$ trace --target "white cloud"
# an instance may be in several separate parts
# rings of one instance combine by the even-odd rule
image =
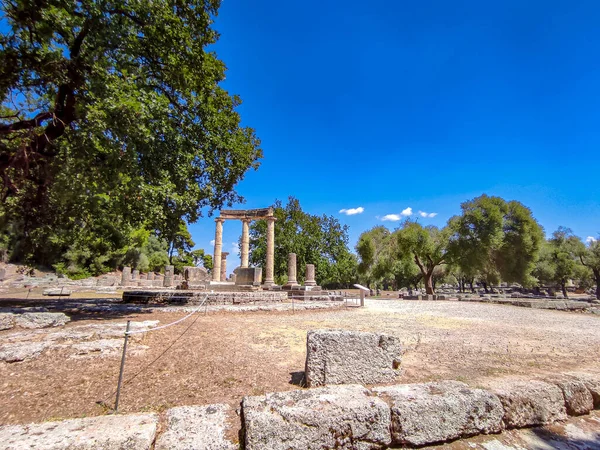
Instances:
[[[419,211],[419,215],[422,217],[427,218],[431,218],[435,217],[438,213],[426,213],[428,212]]]
[[[382,217],[381,220],[384,221],[391,221],[396,222],[402,220],[402,217],[407,217],[412,216],[413,212],[411,207],[408,207],[401,212],[402,213],[396,214],[388,214]]]
[[[240,253],[239,243],[237,242],[232,242],[231,245],[231,253],[238,254]]]
[[[353,215],[360,214],[364,212],[364,208],[362,207],[356,207],[358,208],[342,209],[338,212],[348,215]]]
[[[597,239],[591,236],[588,236],[586,239],[586,243],[592,243],[597,241]]]
[[[215,243],[215,240],[214,239],[210,241],[210,245],[214,247]]]

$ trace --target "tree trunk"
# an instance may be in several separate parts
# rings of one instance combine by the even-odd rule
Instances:
[[[565,298],[568,298],[568,296],[566,288],[566,282],[562,280],[561,285],[562,292]]]
[[[174,248],[174,244],[172,243],[170,243],[169,248],[169,264],[172,265],[172,260]]]
[[[594,269],[593,271],[596,283],[596,297],[599,301],[600,299],[600,270],[598,270]]]
[[[482,285],[484,289],[486,294],[489,293],[487,285],[487,283],[483,282],[482,281]]]
[[[471,293],[475,293],[475,290],[473,284],[473,280],[470,280],[469,282]]]
[[[433,295],[435,294],[433,284],[433,273],[426,273],[425,275],[424,273],[424,278],[426,293],[428,295]]]

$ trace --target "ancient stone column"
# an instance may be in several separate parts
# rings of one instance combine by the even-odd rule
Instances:
[[[139,270],[133,268],[132,275],[131,279],[137,281],[139,277]]]
[[[264,285],[271,286],[275,284],[274,281],[274,236],[275,238],[274,230],[276,218],[274,217],[266,217],[267,225],[267,242],[265,280]]]
[[[289,288],[293,287],[298,285],[297,280],[297,274],[296,253],[289,253],[288,258],[288,281],[284,287]]]
[[[166,265],[168,266],[165,266],[165,274],[163,282],[163,286],[165,287],[169,287],[173,286],[174,282],[174,266],[170,265]]]
[[[222,243],[223,225],[224,219],[216,218],[215,221],[216,223],[214,251],[213,264],[212,281],[221,281],[221,263]]]
[[[124,268],[123,266],[122,276],[121,285],[124,286],[128,285],[131,279],[131,267],[127,266],[125,266]]]
[[[227,252],[222,252],[221,255],[221,270],[220,281],[226,281],[227,277],[227,264],[226,259],[229,253]]]
[[[315,268],[313,264],[306,264],[305,286],[316,286],[315,275]]]
[[[246,269],[249,265],[249,227],[250,219],[242,219],[242,234],[241,257],[241,267]]]

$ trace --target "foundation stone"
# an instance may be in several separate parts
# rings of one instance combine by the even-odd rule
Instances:
[[[0,426],[0,446],[5,449],[40,449],[65,450],[69,449],[84,450],[100,449],[121,450],[145,450],[150,449],[155,438],[158,422],[158,414],[140,414],[136,415],[113,415],[67,420],[59,422],[48,422],[37,424]]]
[[[227,420],[228,414],[233,414],[230,407],[224,404],[215,404],[204,406],[186,406],[169,409],[166,414],[167,424],[166,431],[157,439],[155,450],[237,450],[239,447],[226,438],[226,431],[228,427]]]
[[[421,446],[484,433],[496,433],[502,430],[503,407],[498,397],[484,390],[469,388],[466,384],[454,381],[446,381],[432,383],[400,385],[377,388],[373,391],[391,404],[392,436],[393,444]]]
[[[567,417],[564,398],[560,388],[552,384],[539,381],[530,381],[526,382],[510,382],[492,391],[499,397],[504,409],[504,422],[507,428],[516,428],[548,424],[556,421],[565,420]]]
[[[245,450],[291,450],[344,449],[375,449],[386,448],[391,440],[389,427],[390,423],[390,409],[384,401],[371,395],[367,389],[358,385],[346,385],[268,394],[264,396],[244,397],[242,404],[242,418],[245,434]]]

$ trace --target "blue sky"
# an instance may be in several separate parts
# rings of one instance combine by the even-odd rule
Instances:
[[[395,229],[399,222],[381,220],[388,215],[399,215],[409,207],[416,218],[419,212],[436,213],[435,217],[419,218],[422,223],[444,226],[448,218],[460,212],[460,203],[484,193],[522,201],[550,234],[560,225],[571,227],[581,238],[600,234],[600,57],[600,3],[579,1],[432,1],[404,2],[375,0],[371,2],[343,1],[300,2],[224,0],[215,25],[222,36],[215,50],[229,68],[225,88],[241,96],[245,103],[239,108],[244,124],[255,128],[265,154],[259,171],[249,173],[237,189],[248,201],[239,208],[263,207],[293,195],[299,199],[305,212],[332,215],[350,227],[350,244],[353,248],[360,233],[380,223]],[[214,219],[204,218],[190,227],[197,246],[212,251]],[[225,223],[224,248],[232,249],[242,230],[238,222]],[[361,214],[345,215],[339,210],[363,207]],[[232,254],[229,268],[237,266]]]

